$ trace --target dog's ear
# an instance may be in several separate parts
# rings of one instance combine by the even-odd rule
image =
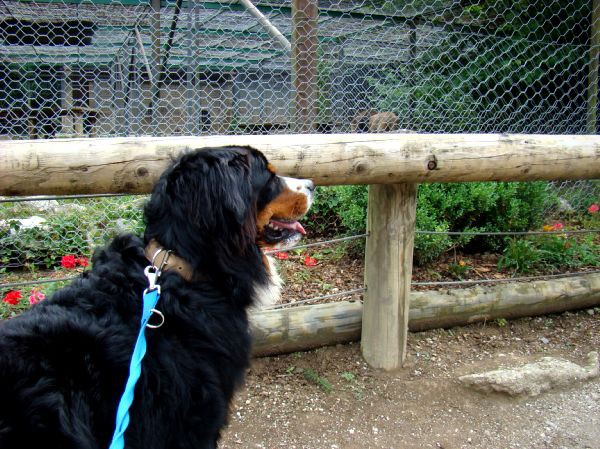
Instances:
[[[198,152],[184,156],[173,167],[167,177],[166,190],[174,208],[179,208],[175,215],[190,221],[198,230],[212,236],[223,236],[229,239],[244,239],[235,243],[247,244],[249,239],[253,242],[256,236],[256,207],[251,176],[250,154],[244,151],[225,150],[216,152]]]

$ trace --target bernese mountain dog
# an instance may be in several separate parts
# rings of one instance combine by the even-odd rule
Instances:
[[[146,330],[147,349],[130,414],[130,422],[125,434],[125,448],[215,449],[235,389],[241,385],[250,360],[251,340],[247,310],[267,297],[271,300],[277,295],[280,281],[264,250],[292,246],[305,232],[299,221],[311,205],[314,188],[312,181],[279,177],[262,153],[250,147],[224,147],[193,150],[174,161],[158,180],[145,207],[145,231],[143,240],[133,235],[122,235],[94,253],[92,268],[70,284],[21,315],[0,323],[0,449],[108,449],[113,434],[117,407],[129,372],[129,365],[140,324],[142,296],[149,283],[143,271],[159,253],[170,255],[159,281],[161,290],[158,306],[161,315],[150,318],[161,327]]]

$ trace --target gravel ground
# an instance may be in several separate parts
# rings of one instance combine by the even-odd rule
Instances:
[[[600,380],[596,379],[528,398],[512,398],[499,394],[483,394],[462,386],[457,380],[459,376],[504,367],[514,367],[547,356],[563,357],[583,366],[588,352],[600,349],[600,309],[558,315],[473,325],[445,330],[437,330],[409,334],[409,359],[403,369],[391,373],[372,369],[361,359],[359,343],[323,348],[314,351],[253,360],[245,387],[237,396],[232,407],[230,424],[222,436],[221,448],[478,448],[494,449],[521,448],[581,448],[600,449]]]

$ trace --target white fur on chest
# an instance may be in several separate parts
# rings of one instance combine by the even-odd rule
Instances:
[[[253,309],[263,309],[275,304],[279,301],[283,282],[277,271],[275,261],[271,256],[266,256],[269,266],[269,281],[267,285],[255,285],[254,290],[254,302]]]

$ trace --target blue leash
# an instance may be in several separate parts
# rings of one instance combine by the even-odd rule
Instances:
[[[144,272],[148,278],[150,286],[144,291],[143,298],[143,305],[140,328],[130,363],[129,372],[129,376],[122,396],[118,405],[115,430],[113,436],[109,449],[123,449],[125,444],[124,438],[124,434],[130,422],[129,410],[134,400],[134,392],[136,384],[141,374],[142,361],[145,355],[147,347],[146,343],[145,332],[146,327],[153,328],[159,328],[164,322],[164,316],[155,307],[160,297],[160,286],[155,283],[161,273],[160,269],[156,268],[153,260],[152,265],[147,267]],[[162,323],[155,325],[151,325],[147,323],[154,312],[162,318]],[[165,265],[168,257],[168,252],[162,261],[161,268]]]

